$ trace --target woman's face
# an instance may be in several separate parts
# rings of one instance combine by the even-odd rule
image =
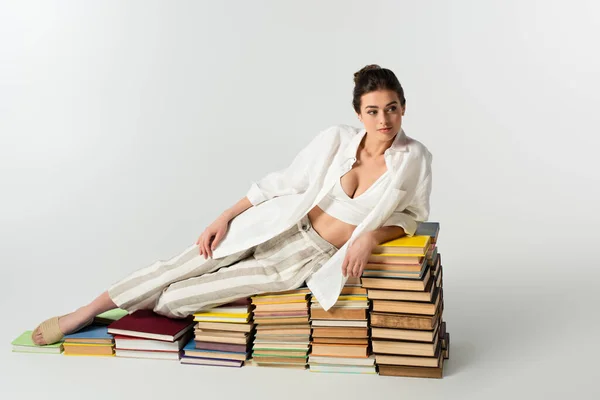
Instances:
[[[400,101],[396,92],[389,90],[378,90],[361,95],[361,111],[358,116],[368,133],[380,135],[392,139],[400,130],[405,108],[400,105]],[[387,130],[380,130],[384,128],[391,128]]]

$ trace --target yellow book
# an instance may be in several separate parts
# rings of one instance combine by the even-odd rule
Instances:
[[[112,343],[105,344],[89,343],[72,343],[64,342],[63,345],[65,348],[72,347],[99,347],[106,346],[110,347],[115,345]]]
[[[376,255],[381,254],[393,254],[396,256],[425,255],[429,248],[431,237],[429,236],[411,236],[413,237],[404,236],[399,238],[380,244],[374,248],[372,254]]]

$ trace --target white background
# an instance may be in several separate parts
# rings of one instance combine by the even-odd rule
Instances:
[[[576,392],[579,399],[598,398],[598,355],[598,261],[596,249],[599,195],[600,53],[597,48],[599,3],[592,1],[309,1],[295,2],[269,1],[101,1],[0,1],[0,227],[2,328],[0,332],[0,397],[7,399],[42,397],[68,399],[211,397],[214,393],[225,398],[404,398],[443,399],[563,398]],[[246,194],[252,181],[288,164],[297,151],[322,129],[340,123],[361,126],[351,107],[353,73],[371,62],[393,70],[406,90],[407,110],[403,126],[407,134],[425,143],[435,157],[431,220],[442,223],[439,244],[444,266],[445,318],[451,337],[451,354],[442,380],[357,376],[259,368],[228,369],[187,366],[161,361],[61,357],[10,353],[10,341],[45,318],[70,311],[94,298],[113,282],[157,259],[168,258],[193,243],[208,223]]]

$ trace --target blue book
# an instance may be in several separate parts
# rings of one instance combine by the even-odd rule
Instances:
[[[65,335],[65,340],[74,340],[80,342],[86,339],[100,340],[113,341],[113,336],[108,333],[108,327],[103,325],[104,326],[94,325],[90,325],[82,329],[77,332],[71,334]]]

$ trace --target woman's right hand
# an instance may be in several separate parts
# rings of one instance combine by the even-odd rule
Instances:
[[[217,246],[225,235],[228,229],[230,219],[224,216],[219,216],[212,224],[207,227],[197,240],[195,244],[199,246],[199,254],[204,255],[205,259],[212,256],[212,252]]]

